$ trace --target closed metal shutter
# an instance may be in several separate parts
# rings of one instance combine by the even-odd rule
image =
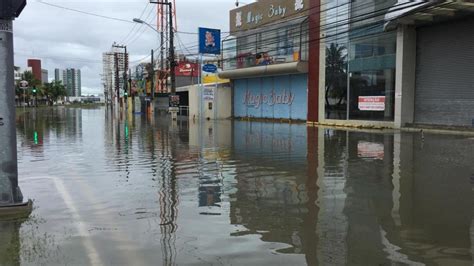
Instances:
[[[417,28],[417,59],[415,105],[415,123],[422,124],[457,126],[473,126],[474,118],[474,19],[470,19],[451,22],[437,25]]]

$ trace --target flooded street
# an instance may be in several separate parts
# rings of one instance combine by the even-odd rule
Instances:
[[[142,116],[125,114],[115,117],[105,109],[44,108],[17,117],[19,175],[20,186],[25,197],[33,199],[35,210],[28,221],[0,221],[0,265],[383,265],[473,265],[474,245],[473,195],[474,191],[474,138],[470,137],[413,133],[392,133],[349,131],[320,128],[307,128],[305,124],[290,124],[231,121],[206,122],[180,121],[174,124],[167,118],[148,119]]]

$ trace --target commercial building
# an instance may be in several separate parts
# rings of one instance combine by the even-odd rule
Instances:
[[[270,0],[268,1],[260,1],[240,7],[230,11],[230,31],[233,37],[223,41],[223,70],[218,76],[222,78],[231,79],[233,86],[232,98],[233,112],[233,117],[241,117],[306,120],[308,115],[307,109],[308,103],[308,17],[310,6],[310,0]]]
[[[472,1],[368,1],[358,2],[344,0],[340,1],[327,1],[327,8],[332,10],[321,13],[321,35],[326,37],[320,39],[321,51],[320,58],[326,58],[321,60],[319,85],[319,117],[314,122],[342,125],[360,125],[396,128],[416,126],[472,126],[474,122],[474,91],[472,90],[474,65],[473,40],[472,27],[474,26]]]
[[[455,126],[470,127],[474,125],[474,93],[472,89],[474,62],[472,29],[474,25],[472,1],[374,1],[331,0],[321,1],[280,0],[262,0],[230,11],[230,29],[232,36],[223,42],[224,50],[223,60],[224,70],[219,76],[232,79],[233,117],[243,117],[305,120],[310,124],[324,124],[348,126],[370,126],[396,128],[411,126]]]
[[[397,72],[395,84],[395,126],[403,126],[412,124],[425,126],[442,125],[447,126],[474,127],[474,36],[473,32],[474,24],[474,2],[467,1],[426,1],[406,8],[400,12],[394,12],[386,16],[385,30],[396,30],[397,48]],[[398,1],[398,4],[409,5],[408,1]]]
[[[28,59],[27,62],[28,67],[31,67],[32,72],[36,80],[42,81],[42,73],[41,60],[37,59]]]

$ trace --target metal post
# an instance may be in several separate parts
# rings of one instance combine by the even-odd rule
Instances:
[[[170,37],[170,41],[169,39],[170,45],[169,49],[170,55],[170,67],[171,87],[171,93],[173,96],[176,92],[176,88],[175,67],[175,60],[174,39],[173,18],[172,3],[170,2],[168,3],[169,11],[169,27],[170,33],[169,31]]]
[[[203,62],[203,56],[201,52],[199,55],[199,70],[198,74],[199,84],[199,119],[201,120],[203,117],[204,116],[203,111],[203,103],[204,105],[203,92],[204,88],[203,87],[202,70]]]
[[[155,66],[154,59],[154,51],[152,48],[151,53],[151,61],[152,73],[150,73],[151,77],[151,99],[154,99],[155,93],[154,86],[155,88],[154,81],[155,75],[154,64]]]
[[[0,197],[0,205],[17,203],[22,201],[18,186],[17,154],[16,139],[16,133],[15,114],[14,101],[15,97],[14,92],[14,72],[13,43],[12,20],[0,20],[1,29],[0,34],[0,144],[2,147],[0,150],[0,193],[9,193],[12,197],[9,202],[5,202]]]
[[[162,13],[161,20],[161,25],[160,44],[160,76],[159,74],[160,80],[160,92],[163,93],[164,91],[164,85],[162,72],[163,74],[165,69],[164,64],[164,41],[165,43],[164,36],[164,18]]]

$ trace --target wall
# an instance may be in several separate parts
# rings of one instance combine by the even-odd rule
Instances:
[[[232,92],[231,88],[226,85],[220,85],[217,89],[214,89],[214,95],[215,99],[211,110],[208,109],[208,104],[213,100],[206,100],[200,101],[201,97],[201,89],[198,85],[194,85],[196,86],[189,87],[189,117],[192,119],[199,119],[201,107],[204,118],[215,119],[227,119],[231,118],[231,113],[232,109],[231,100]],[[217,110],[213,111],[215,107]]]
[[[307,116],[307,74],[299,74],[297,75],[287,75],[279,76],[244,79],[235,80],[234,85],[234,117],[243,117],[272,118],[278,119],[280,118],[289,119],[306,120]]]

